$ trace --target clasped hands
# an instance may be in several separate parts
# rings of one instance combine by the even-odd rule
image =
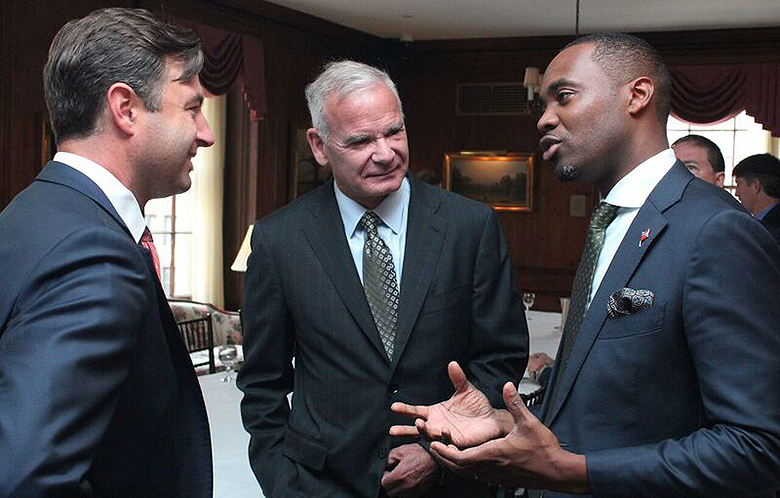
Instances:
[[[487,397],[470,383],[456,361],[448,364],[448,373],[455,389],[453,396],[448,400],[429,406],[415,406],[397,402],[390,407],[394,412],[415,419],[414,426],[391,426],[390,435],[420,437],[431,440],[431,451],[443,465],[457,473],[489,482],[508,486],[547,489],[572,493],[588,493],[585,456],[568,452],[562,449],[555,435],[528,410],[512,382],[504,385],[503,396],[507,409],[496,409],[491,406]]]

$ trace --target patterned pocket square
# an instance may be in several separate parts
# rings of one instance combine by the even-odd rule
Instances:
[[[612,293],[608,301],[608,315],[613,318],[627,315],[639,312],[653,307],[654,295],[652,291],[641,289],[621,288]]]

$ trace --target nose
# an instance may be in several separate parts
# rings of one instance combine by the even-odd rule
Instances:
[[[213,145],[215,141],[215,137],[213,131],[207,121],[205,117],[201,114],[198,119],[197,124],[196,140],[199,147],[209,147]]]
[[[375,141],[375,147],[372,156],[372,161],[379,163],[386,163],[393,159],[395,155],[395,152],[386,138],[382,137]]]
[[[552,106],[547,106],[544,110],[537,122],[537,130],[542,134],[546,132],[555,128],[558,124],[558,119],[552,109]]]

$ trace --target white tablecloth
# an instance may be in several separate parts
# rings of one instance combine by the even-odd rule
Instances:
[[[221,382],[224,372],[209,375],[200,376],[199,379],[203,393],[210,423],[214,464],[214,498],[262,498],[263,494],[250,468],[248,460],[248,449],[249,437],[243,427],[240,414],[240,403],[242,395],[233,382]],[[560,313],[530,311],[527,315],[530,339],[530,352],[544,352],[554,358],[562,332],[557,328],[560,324]],[[526,378],[519,385],[520,392],[532,392],[539,386]]]
[[[249,435],[243,428],[240,413],[240,404],[242,394],[233,382],[221,382],[224,372],[199,377],[205,401],[210,424],[214,467],[214,498],[251,498],[264,497],[249,465],[248,456]]]

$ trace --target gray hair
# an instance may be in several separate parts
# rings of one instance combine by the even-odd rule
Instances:
[[[160,21],[144,9],[107,8],[95,11],[83,18],[71,21],[63,26],[53,40],[43,74],[46,100],[53,131],[58,144],[64,139],[89,136],[96,131],[99,116],[105,108],[105,93],[113,83],[122,82],[131,86],[149,111],[160,110],[166,64],[169,59],[184,62],[185,68],[179,80],[188,81],[200,72],[204,59],[199,38],[193,30]]]
[[[349,60],[343,60],[327,63],[317,78],[305,88],[305,93],[313,127],[317,129],[322,139],[326,140],[330,131],[325,109],[325,104],[330,95],[335,94],[336,98],[340,99],[352,93],[357,92],[378,84],[385,84],[391,90],[395,97],[400,111],[403,118],[403,109],[397,89],[394,83],[386,72],[369,65]]]

